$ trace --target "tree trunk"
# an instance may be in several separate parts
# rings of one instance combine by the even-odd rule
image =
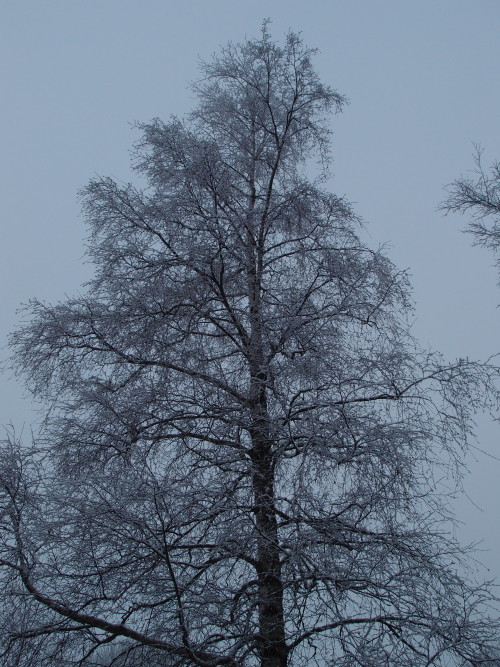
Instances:
[[[252,432],[252,450],[254,509],[257,538],[259,632],[261,639],[259,650],[260,658],[260,667],[286,667],[288,651],[285,640],[285,629],[283,603],[283,587],[282,583],[277,520],[275,509],[274,484],[274,457],[272,443],[269,437],[266,395],[262,377],[258,377],[254,380],[258,385],[256,400],[253,407],[254,421]]]

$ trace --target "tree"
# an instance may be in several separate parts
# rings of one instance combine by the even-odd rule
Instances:
[[[475,244],[491,249],[497,254],[500,244],[500,163],[493,163],[489,176],[485,171],[482,164],[482,149],[477,145],[474,156],[475,168],[473,179],[462,177],[447,186],[448,197],[439,207],[446,212],[459,212],[463,214],[470,211],[473,216],[467,230],[473,234]],[[500,260],[497,260],[497,265],[500,269]]]
[[[109,664],[163,666],[407,665],[489,665],[499,630],[489,589],[461,579],[464,552],[450,536],[444,487],[451,472],[460,472],[460,458],[470,436],[473,411],[495,401],[492,367],[462,360],[445,365],[438,355],[417,349],[406,319],[411,307],[406,279],[380,251],[371,250],[359,239],[357,218],[346,201],[321,189],[321,174],[311,182],[312,158],[328,164],[327,112],[342,107],[343,97],[320,82],[311,64],[313,53],[292,33],[281,47],[272,41],[265,25],[260,39],[229,46],[202,67],[203,78],[195,87],[200,103],[186,120],[143,124],[134,163],[145,184],[143,189],[99,177],[82,192],[90,233],[88,251],[96,270],[84,293],[52,307],[35,300],[28,306],[25,324],[13,334],[13,366],[37,398],[48,404],[48,415],[32,447],[22,447],[13,432],[4,439],[1,466],[2,659],[5,665],[91,665],[111,655]]]

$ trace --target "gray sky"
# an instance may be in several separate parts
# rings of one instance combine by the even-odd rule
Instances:
[[[263,18],[270,17],[272,34],[279,39],[289,28],[302,32],[306,44],[320,49],[317,64],[323,80],[351,99],[349,107],[333,121],[333,190],[355,202],[357,212],[366,220],[368,240],[373,246],[389,243],[388,254],[400,268],[410,268],[416,304],[415,331],[421,342],[443,352],[448,357],[485,358],[499,351],[500,292],[491,254],[471,246],[471,237],[460,232],[466,221],[459,216],[444,218],[435,209],[444,196],[442,186],[472,168],[473,141],[484,145],[486,165],[500,157],[500,1],[494,0],[248,0],[19,0],[0,5],[0,131],[1,237],[0,252],[1,346],[20,317],[15,310],[33,295],[52,303],[76,291],[90,271],[81,261],[85,234],[76,193],[95,174],[129,180],[129,149],[136,136],[129,123],[188,112],[194,101],[186,83],[196,78],[198,57],[207,58],[222,44],[258,35]],[[457,503],[458,517],[467,523],[459,532],[464,542],[484,539],[481,559],[500,580],[500,524],[497,513],[500,502],[500,462],[481,455],[476,462],[471,458],[466,490],[476,505],[464,498]],[[0,423],[28,424],[34,418],[17,385],[0,377]],[[500,457],[498,425],[480,419],[479,447]]]

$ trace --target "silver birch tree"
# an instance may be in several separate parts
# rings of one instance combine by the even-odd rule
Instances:
[[[346,201],[322,189],[321,177],[310,179],[314,159],[325,168],[329,157],[328,113],[343,106],[343,97],[320,82],[311,61],[314,54],[292,33],[281,46],[272,41],[265,25],[261,38],[226,47],[202,68],[197,107],[186,119],[144,123],[133,161],[143,188],[97,177],[82,192],[89,233],[88,251],[96,273],[81,294],[55,305],[31,301],[24,324],[12,335],[13,367],[49,412],[31,447],[21,446],[12,432],[2,443],[0,469],[1,660],[6,667],[34,665],[100,665],[106,654],[114,665],[269,667],[312,665],[405,667],[490,664],[498,627],[489,589],[462,579],[465,554],[450,535],[443,480],[460,471],[461,456],[470,437],[473,412],[495,403],[493,368],[463,360],[447,365],[438,355],[418,349],[407,324],[411,305],[406,278],[380,251],[370,249],[360,239],[359,221]]]

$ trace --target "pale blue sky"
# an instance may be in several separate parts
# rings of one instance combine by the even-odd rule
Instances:
[[[357,211],[366,221],[370,244],[390,243],[389,255],[402,268],[410,268],[416,299],[415,331],[422,342],[442,351],[447,357],[485,358],[499,350],[500,294],[492,258],[486,251],[470,247],[471,238],[459,232],[465,221],[459,217],[443,218],[435,209],[444,195],[441,187],[472,167],[473,141],[484,145],[486,163],[500,158],[500,2],[496,0],[312,0],[303,3],[282,0],[140,0],[19,0],[0,4],[0,86],[1,206],[0,283],[2,310],[0,345],[19,319],[14,310],[33,295],[53,303],[76,290],[90,270],[81,264],[84,234],[76,193],[95,173],[129,179],[128,150],[136,136],[129,123],[188,112],[194,101],[186,83],[196,78],[198,56],[208,57],[223,43],[257,35],[263,18],[271,18],[273,35],[279,39],[289,28],[303,33],[304,42],[321,50],[317,62],[322,78],[350,99],[350,106],[333,121],[333,190],[355,202]],[[458,504],[458,515],[468,523],[461,533],[466,541],[484,538],[483,560],[500,579],[499,462],[483,457],[471,464],[471,475],[465,486],[481,511],[465,499]],[[28,423],[32,417],[19,388],[3,378],[0,385],[0,422]],[[487,451],[500,456],[499,429],[481,419],[480,444]]]

